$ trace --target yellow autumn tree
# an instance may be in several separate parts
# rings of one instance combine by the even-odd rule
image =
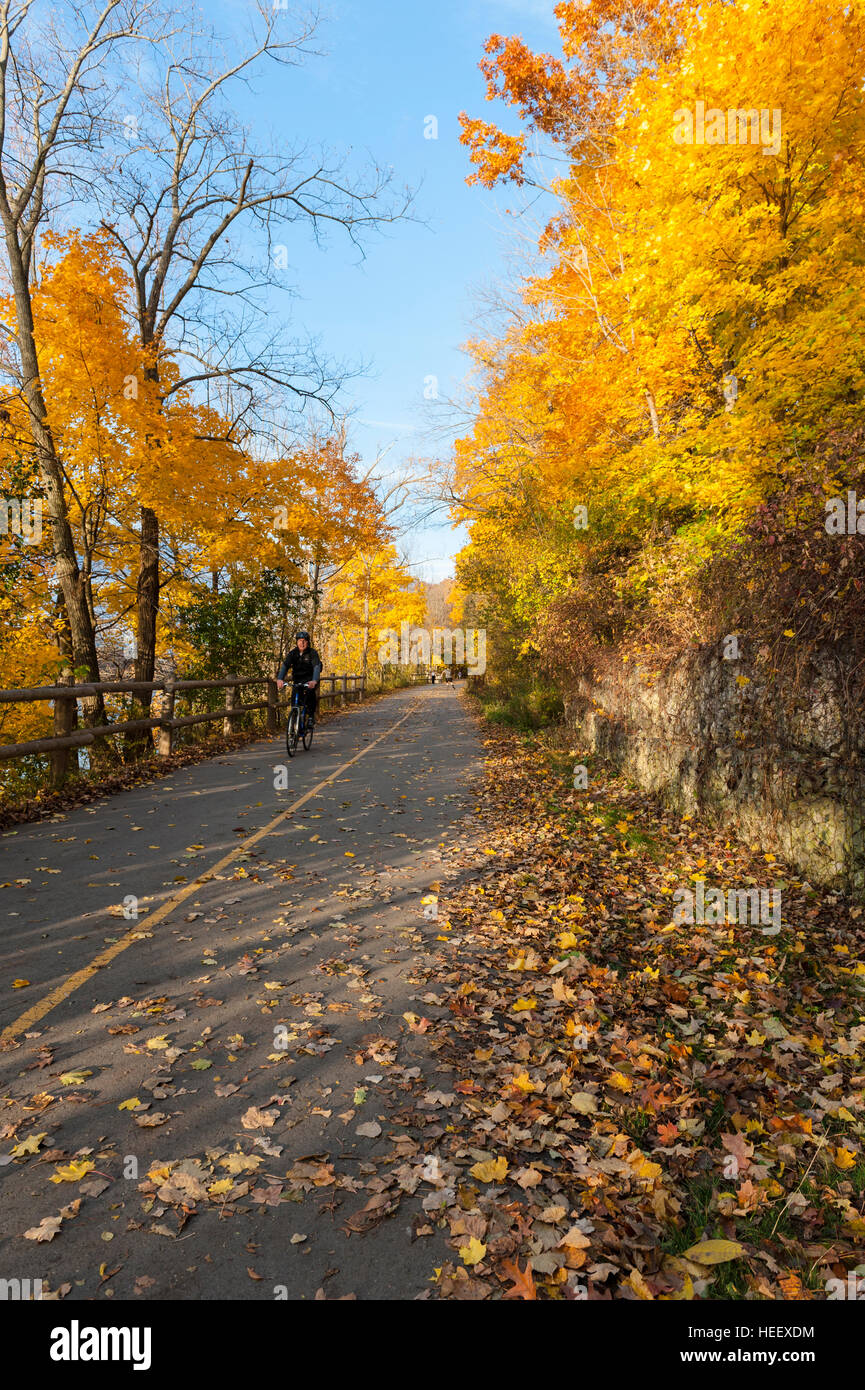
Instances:
[[[395,545],[391,543],[359,550],[328,586],[326,606],[323,614],[332,664],[344,665],[359,674],[367,675],[371,667],[379,665],[379,633],[384,630],[399,633],[403,622],[415,625],[422,624],[425,612],[425,597],[400,559]]]
[[[531,54],[519,40],[491,38],[483,65],[490,95],[516,107],[526,134],[517,138],[466,116],[464,134],[480,182],[539,183],[550,146],[567,165],[546,187],[555,207],[540,239],[538,271],[523,282],[522,305],[502,338],[470,345],[482,383],[474,428],[454,449],[456,515],[469,523],[471,538],[457,571],[464,588],[485,593],[488,616],[513,638],[560,600],[579,593],[590,624],[608,642],[669,602],[685,570],[695,581],[718,545],[743,532],[759,506],[791,482],[823,477],[822,442],[859,426],[863,383],[863,10],[836,0],[772,5],[569,3],[557,6],[563,57]],[[842,490],[838,473],[826,483]]]

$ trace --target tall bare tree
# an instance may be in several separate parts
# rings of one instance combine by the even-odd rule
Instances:
[[[304,146],[284,152],[261,151],[231,106],[231,93],[265,61],[294,66],[310,53],[316,18],[298,19],[261,4],[255,32],[246,49],[228,54],[212,32],[192,29],[155,53],[140,115],[127,112],[118,122],[118,138],[127,142],[103,183],[103,222],[128,265],[135,287],[138,329],[165,406],[177,391],[213,383],[230,388],[235,406],[246,392],[246,405],[239,410],[246,427],[257,412],[280,411],[288,397],[300,405],[313,400],[329,406],[345,373],[321,362],[314,343],[288,342],[266,317],[259,292],[287,266],[288,247],[282,240],[299,223],[317,239],[334,226],[360,246],[364,233],[406,215],[411,195],[393,195],[390,174],[375,166],[362,175],[347,174],[345,164]],[[140,555],[137,582],[137,679],[153,679],[160,589],[160,521],[153,507],[143,505],[140,520]],[[183,364],[179,380],[161,378],[160,361],[167,355]]]
[[[134,43],[147,26],[154,37],[161,33],[155,10],[149,0],[104,0],[104,4],[38,4],[36,0],[0,0],[0,220],[3,236],[2,266],[15,299],[15,326],[8,331],[16,349],[18,383],[26,405],[35,460],[47,503],[57,580],[66,614],[73,666],[93,681],[99,678],[96,636],[78,561],[65,495],[63,463],[53,434],[42,385],[31,295],[39,233],[59,204],[75,196],[77,182],[86,183],[100,139],[100,120],[118,82],[117,62],[120,51]],[[87,703],[90,719],[101,717],[101,700]]]

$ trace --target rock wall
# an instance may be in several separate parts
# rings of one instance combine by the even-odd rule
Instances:
[[[629,777],[685,812],[702,812],[746,839],[782,856],[813,884],[831,885],[865,899],[865,744],[860,710],[852,721],[846,714],[842,691],[844,672],[828,657],[813,668],[813,681],[803,697],[785,700],[783,688],[768,695],[743,661],[726,660],[713,645],[680,658],[661,676],[625,662],[604,678],[580,681],[576,693],[565,699],[565,716],[581,747],[608,757]]]

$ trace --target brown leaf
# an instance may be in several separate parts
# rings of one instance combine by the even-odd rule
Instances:
[[[271,1110],[263,1110],[253,1105],[248,1108],[241,1118],[241,1122],[244,1128],[249,1130],[261,1127],[272,1127],[279,1115],[279,1111],[275,1109]]]
[[[62,1216],[43,1217],[38,1227],[32,1228],[24,1232],[24,1238],[40,1242],[50,1242],[59,1233],[62,1223]]]
[[[518,1261],[506,1261],[502,1262],[501,1269],[505,1277],[513,1281],[511,1286],[503,1295],[504,1299],[538,1300],[532,1272],[531,1261],[527,1261],[524,1271],[520,1269]]]

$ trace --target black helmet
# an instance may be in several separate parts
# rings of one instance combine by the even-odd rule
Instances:
[[[296,641],[304,639],[309,643],[311,641],[309,632],[302,630],[296,633]]]

